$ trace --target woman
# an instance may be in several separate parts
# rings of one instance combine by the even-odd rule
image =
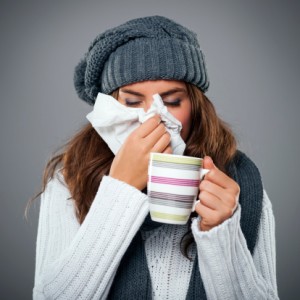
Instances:
[[[98,93],[110,94],[124,106],[142,108],[147,111],[152,103],[154,94],[159,94],[168,110],[182,125],[181,137],[186,143],[184,155],[204,157],[204,168],[211,170],[199,186],[200,193],[195,215],[187,226],[162,224],[150,220],[146,192],[148,159],[151,152],[172,153],[171,137],[160,115],[153,116],[129,134],[115,156],[110,149],[110,144],[105,142],[89,123],[69,141],[60,154],[50,160],[45,170],[39,221],[34,294],[34,299],[260,299],[278,299],[275,264],[274,220],[271,203],[263,188],[258,170],[246,155],[237,150],[235,140],[228,126],[218,118],[212,104],[204,94],[209,86],[203,55],[194,33],[169,19],[157,16],[131,20],[96,37],[85,56],[75,69],[75,87],[79,97],[91,105],[95,103]]]

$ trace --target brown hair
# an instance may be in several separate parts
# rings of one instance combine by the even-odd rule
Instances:
[[[80,224],[84,221],[98,189],[100,183],[104,175],[108,175],[114,155],[103,140],[94,129],[91,124],[87,124],[64,146],[62,152],[53,157],[46,165],[44,172],[41,192],[34,197],[30,202],[41,195],[45,190],[47,184],[55,175],[55,171],[60,168],[68,187],[76,209],[76,216]],[[192,117],[191,131],[187,140],[184,155],[198,157],[211,156],[218,168],[226,172],[226,167],[233,157],[236,151],[236,141],[229,127],[217,115],[213,105],[209,99],[195,86],[187,83],[186,85],[192,108]],[[183,252],[186,257],[189,246],[193,240],[190,231],[183,238]],[[112,93],[113,98],[118,98],[118,91]]]

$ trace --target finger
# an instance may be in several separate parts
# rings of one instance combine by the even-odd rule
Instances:
[[[233,192],[228,189],[225,189],[215,184],[208,180],[205,180],[200,183],[200,187],[199,188],[201,193],[203,193],[205,191],[210,193],[214,195],[218,198],[227,206],[233,207],[231,206],[236,206],[238,200],[237,195],[237,194]]]
[[[169,154],[172,154],[173,152],[171,145],[166,146],[168,147],[161,153]]]
[[[166,132],[166,129],[162,122],[156,128],[145,137],[144,136],[144,141],[147,146],[147,147],[151,148],[155,147],[154,146],[159,140]]]
[[[171,139],[171,137],[169,133],[167,131],[166,133],[161,136],[161,137],[153,147],[151,151],[152,152],[157,152],[161,153],[169,146]]]
[[[209,156],[205,156],[203,160],[203,166],[205,169],[209,169],[209,170],[217,168],[214,163],[211,157]]]
[[[156,116],[152,117],[139,126],[136,130],[135,133],[136,134],[140,137],[143,138],[150,134],[156,127],[158,127],[161,121],[161,119],[159,115],[154,115]]]
[[[206,206],[204,206],[201,202],[200,200],[200,204],[199,202],[195,207],[195,210],[200,217],[204,219],[209,219],[214,215],[214,211]]]
[[[219,209],[221,204],[221,200],[219,198],[212,194],[206,191],[202,191],[201,193],[200,191],[199,197],[201,204],[213,210],[217,210]]]
[[[215,211],[210,209],[205,206],[200,202],[196,207],[196,212],[200,215],[201,219],[200,224],[200,228],[205,231],[210,229],[215,226],[220,224],[223,220],[223,219],[219,211]]]
[[[220,199],[222,199],[224,195],[225,192],[226,194],[226,189],[223,188],[216,184],[211,181],[205,179],[200,182],[199,189],[202,193],[202,191],[206,191],[216,196]]]
[[[209,156],[205,156],[204,161],[204,168],[210,170],[205,176],[205,180],[208,180],[212,182],[221,187],[226,188],[233,188],[236,186],[236,182],[228,176],[223,172],[217,168],[213,162],[213,161]]]

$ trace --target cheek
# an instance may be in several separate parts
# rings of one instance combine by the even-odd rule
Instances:
[[[182,123],[182,127],[181,136],[185,142],[189,134],[191,125],[191,106],[189,105],[185,105],[187,106],[181,109],[170,111],[176,119],[180,121]]]

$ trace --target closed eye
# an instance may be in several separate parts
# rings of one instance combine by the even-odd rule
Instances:
[[[126,106],[136,107],[136,106],[140,105],[142,101],[139,100],[125,99],[125,102]]]
[[[177,99],[173,100],[163,100],[164,104],[164,105],[174,107],[180,106],[181,102],[181,99]]]

